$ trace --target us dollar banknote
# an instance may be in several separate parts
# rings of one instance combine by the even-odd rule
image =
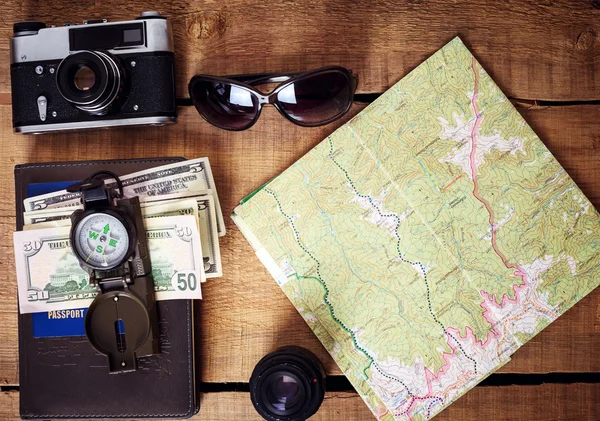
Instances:
[[[194,199],[184,199],[177,201],[159,202],[141,203],[142,216],[145,218],[154,218],[168,216],[181,216],[186,215],[193,216],[196,220],[198,217],[197,205]]]
[[[23,213],[25,225],[47,223],[55,221],[66,220],[70,219],[71,214],[76,210],[82,208],[82,206],[74,206],[72,207],[55,209],[55,208],[36,211],[25,212]]]
[[[208,279],[222,276],[222,266],[218,234],[215,202],[211,190],[205,190],[205,191],[178,193],[156,197],[150,197],[144,198],[141,204],[143,214],[148,207],[158,203],[168,209],[168,204],[171,203],[176,206],[181,203],[188,203],[190,199],[196,206],[204,260],[204,268],[207,280]]]
[[[81,206],[74,206],[63,208],[54,208],[35,211],[30,211],[24,212],[24,230],[48,228],[58,226],[67,226],[71,223],[63,221],[70,221],[71,216],[75,210],[83,208]],[[197,218],[197,208],[195,199],[182,199],[177,201],[170,201],[163,204],[159,201],[146,204],[142,212],[142,217],[155,217],[185,215],[191,215]]]
[[[220,254],[219,239],[216,226],[216,212],[211,190],[204,190],[184,197],[180,194],[175,194],[144,198],[145,202],[141,202],[143,218],[177,215],[191,215],[198,219],[198,226],[203,254],[203,263],[206,279],[222,276],[222,267]],[[24,218],[25,224],[23,230],[39,229],[66,226],[70,226],[70,216],[77,207],[50,209],[38,211],[24,212]]]
[[[226,231],[223,217],[210,164],[208,158],[199,158],[148,169],[120,177],[123,185],[123,193],[125,197],[139,196],[141,201],[144,197],[160,196],[180,192],[186,192],[204,190],[211,190],[214,200],[217,219],[217,228],[219,236],[225,235]],[[80,206],[80,193],[71,193],[64,190],[56,192],[24,199],[24,211],[32,211],[65,207]],[[107,178],[106,183],[109,187],[116,187],[116,181]]]
[[[14,232],[14,240],[15,262],[17,271],[19,302],[19,309],[21,313],[43,312],[88,307],[97,294],[97,289],[89,284],[89,276],[81,267],[71,248],[69,237],[71,227],[57,227],[45,229]],[[157,300],[186,299],[202,299],[201,283],[205,278],[202,262],[202,253],[196,220],[192,215],[146,218],[144,222],[150,255]]]

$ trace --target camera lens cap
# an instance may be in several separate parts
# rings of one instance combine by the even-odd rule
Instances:
[[[16,34],[26,32],[36,32],[41,29],[46,28],[46,24],[42,22],[34,21],[27,21],[23,22],[18,22],[13,25],[13,32]]]

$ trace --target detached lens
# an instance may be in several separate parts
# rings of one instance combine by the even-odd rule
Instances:
[[[312,416],[319,409],[324,397],[324,387],[325,375],[323,366],[316,356],[307,350],[299,347],[290,346],[279,349],[267,355],[256,365],[250,380],[250,393],[253,405],[259,414],[268,421],[303,421]]]
[[[242,130],[247,128],[252,125],[258,116],[259,111],[258,100],[252,92],[242,87],[230,83],[205,80],[198,80],[193,82],[190,88],[190,95],[199,113],[209,122],[221,128],[231,130]]]
[[[352,84],[346,73],[336,70],[315,74],[289,84],[277,93],[277,101],[281,111],[302,125],[313,126],[322,124],[339,117],[349,110],[352,100]]]

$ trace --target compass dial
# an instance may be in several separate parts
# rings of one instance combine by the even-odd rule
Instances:
[[[109,214],[99,212],[85,216],[77,225],[74,238],[74,248],[79,256],[86,264],[95,269],[106,270],[113,268],[121,264],[127,257],[130,241],[129,234],[125,225],[117,218]]]

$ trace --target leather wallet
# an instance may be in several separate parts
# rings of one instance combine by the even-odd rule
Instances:
[[[161,354],[138,359],[138,370],[129,373],[109,374],[107,358],[93,349],[85,336],[53,337],[34,338],[32,314],[19,314],[20,415],[23,419],[128,418],[187,418],[198,412],[199,406],[195,378],[193,302],[189,300],[157,301],[160,332]],[[149,159],[42,163],[17,165],[14,170],[15,184],[17,231],[23,228],[23,199],[27,197],[30,186],[42,183],[78,181],[101,169],[114,171],[118,176],[183,160],[184,158]]]

